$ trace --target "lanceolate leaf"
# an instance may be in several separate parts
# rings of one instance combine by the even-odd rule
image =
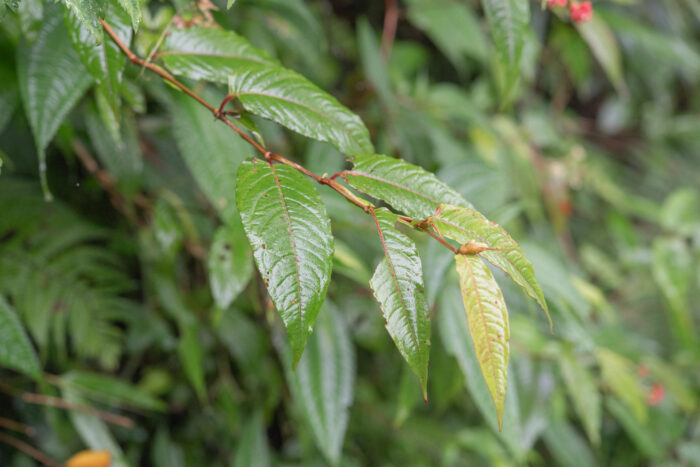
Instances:
[[[82,24],[92,33],[94,38],[99,42],[102,42],[101,26],[98,20],[103,14],[104,11],[103,0],[62,0],[65,4],[73,13]],[[44,17],[46,19],[46,13]]]
[[[422,267],[416,246],[411,239],[398,231],[394,226],[398,217],[382,207],[374,211],[375,221],[386,257],[379,263],[371,280],[370,284],[379,303],[386,322],[386,327],[400,352],[419,379],[423,391],[423,395],[427,400],[427,385],[431,327],[428,306],[424,291]]]
[[[332,464],[337,464],[340,458],[349,416],[349,408],[352,403],[355,368],[354,350],[342,315],[332,306],[326,305],[320,315],[316,328],[308,343],[308,347],[295,372],[287,371],[287,376],[296,401],[300,406],[313,434],[318,447]]]
[[[373,153],[373,147],[369,137],[369,132],[359,117],[342,105],[333,97],[294,71],[278,66],[248,65],[236,68],[231,74],[229,81],[230,93],[236,95],[238,99],[249,112],[266,118],[308,137],[331,143],[346,154]]]
[[[253,272],[252,256],[240,219],[232,218],[228,223],[217,230],[209,254],[208,264],[209,282],[216,305],[223,310],[227,309],[233,301],[249,282]]]
[[[525,40],[525,34],[529,21],[529,0],[481,0],[494,38],[499,58],[506,70],[506,80],[505,91],[508,92],[517,77],[523,48]]]
[[[31,344],[23,327],[14,310],[4,297],[0,295],[0,366],[11,368],[31,377],[35,379],[40,378],[41,369],[34,349]]]
[[[436,176],[417,166],[401,160],[381,155],[357,155],[352,157],[354,165],[352,170],[343,172],[341,177],[354,188],[375,198],[386,201],[397,209],[416,219],[422,220],[433,214],[440,204],[451,204],[472,207],[458,193],[441,181]]]
[[[569,347],[561,349],[559,353],[559,363],[562,375],[575,409],[583,423],[586,433],[593,444],[598,445],[600,442],[600,435],[602,415],[600,394],[591,374],[582,364]]]
[[[293,366],[298,363],[313,325],[324,299],[331,275],[333,248],[333,240],[330,229],[330,223],[320,197],[311,183],[294,169],[283,165],[273,165],[257,159],[244,161],[239,167],[236,197],[243,225],[253,250],[255,259],[268,291],[287,329],[293,353]]]
[[[234,459],[232,463],[233,467],[270,467],[270,450],[265,429],[263,417],[261,412],[257,412],[250,417],[243,425],[243,430],[236,450]]]
[[[122,77],[122,72],[127,59],[113,40],[104,40],[104,34],[101,28],[94,32],[81,22],[73,11],[65,9],[65,21],[74,47],[83,63],[95,80],[101,91],[108,99],[110,108],[117,122],[119,121],[120,92]],[[108,2],[105,7],[107,20],[121,41],[128,45],[131,40],[132,30],[129,24],[129,19],[125,12],[113,2]]]
[[[179,30],[173,30],[168,36],[161,51],[157,55],[164,64],[172,73],[199,80],[205,80],[227,84],[229,75],[242,67],[257,64],[277,65],[277,61],[265,52],[252,46],[243,38],[231,31],[215,28],[193,27]]]
[[[428,219],[438,232],[446,237],[463,244],[467,243],[472,240],[487,244],[491,249],[483,251],[480,255],[492,264],[506,272],[530,297],[534,298],[546,313],[551,328],[552,324],[547,305],[541,288],[535,277],[534,269],[518,245],[501,226],[490,221],[480,213],[472,209],[450,205],[441,205],[435,215]]]
[[[29,121],[38,151],[40,166],[40,174],[45,197],[51,199],[46,177],[45,149],[55,134],[63,119],[83,94],[92,81],[91,75],[86,71],[72,45],[64,24],[60,6],[47,3],[43,21],[36,41],[32,45],[22,44],[18,49],[18,73],[21,93],[26,115]]]
[[[460,287],[470,331],[481,370],[490,392],[496,408],[499,426],[499,431],[502,426],[502,418],[506,391],[510,333],[506,306],[501,292],[487,265],[477,255],[455,255],[457,272],[460,278]]]

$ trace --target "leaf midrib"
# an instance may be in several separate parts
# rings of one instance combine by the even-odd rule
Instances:
[[[421,348],[414,328],[411,324],[411,320],[408,314],[408,309],[395,273],[395,269],[391,260],[384,236],[378,220],[375,213],[371,212],[380,237],[387,261],[392,279],[395,285],[396,289],[401,301],[403,314],[406,319],[409,323],[409,326],[411,330],[411,337],[417,349]],[[420,378],[422,383],[422,375]]]
[[[345,175],[350,175],[358,177],[365,177],[381,182],[385,183],[393,187],[397,188],[402,189],[419,197],[427,200],[438,205],[441,202],[430,197],[409,188],[396,182],[393,182],[384,178],[378,176],[352,170],[350,171],[345,171],[343,177],[347,183],[347,179],[345,179]]]
[[[297,283],[296,291],[297,293],[297,300],[299,312],[299,336],[300,341],[303,341],[303,318],[301,294],[301,286],[298,254],[293,230],[291,224],[291,218],[289,214],[284,195],[276,172],[273,163],[269,162],[274,181],[278,190],[288,229],[290,242],[292,247],[295,266],[295,271]]]
[[[157,53],[156,57],[159,58],[165,56],[182,56],[186,55],[210,57],[223,58],[235,60],[247,61],[258,64],[272,66],[270,61],[266,61],[251,57],[236,55],[229,55],[221,53],[209,52],[198,52],[183,50],[167,50]]]

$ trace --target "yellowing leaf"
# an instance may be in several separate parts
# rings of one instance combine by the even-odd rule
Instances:
[[[480,368],[488,387],[495,405],[499,424],[499,431],[502,427],[502,417],[506,391],[510,333],[506,305],[501,291],[488,267],[477,255],[455,255],[457,271],[460,278],[460,288],[470,330]]]
[[[77,453],[66,462],[66,467],[109,467],[111,462],[111,454],[106,451],[94,451],[86,450]]]

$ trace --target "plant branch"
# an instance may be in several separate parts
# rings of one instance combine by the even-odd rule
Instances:
[[[385,12],[383,30],[380,50],[385,60],[388,61],[391,55],[391,50],[392,50],[396,32],[399,15],[397,0],[385,0]]]
[[[132,62],[157,74],[209,110],[215,118],[223,122],[238,134],[242,138],[262,154],[266,161],[280,163],[290,166],[321,184],[330,187],[353,204],[359,207],[369,214],[373,214],[376,207],[370,202],[354,194],[351,190],[335,181],[336,177],[342,173],[336,174],[329,178],[316,175],[301,165],[282,156],[271,152],[267,150],[250,136],[234,124],[227,116],[228,112],[223,110],[224,106],[236,96],[229,94],[223,99],[218,108],[213,106],[161,67],[140,58],[123,43],[105,20],[99,19],[107,33],[128,58]],[[387,0],[388,15],[389,29],[385,28],[385,33],[390,34],[392,43],[398,17],[398,12],[396,0]],[[400,220],[426,232],[454,253],[458,253],[457,249],[450,245],[442,238],[424,226],[424,222],[415,223],[413,219],[401,215]]]
[[[133,427],[134,423],[130,418],[108,412],[89,406],[70,402],[57,397],[33,393],[23,393],[20,398],[27,403],[49,406],[71,411],[86,413],[100,418],[107,422],[127,428]]]

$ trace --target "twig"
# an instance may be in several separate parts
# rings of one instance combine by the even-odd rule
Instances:
[[[36,448],[18,439],[3,433],[0,433],[0,441],[9,445],[25,453],[44,465],[51,467],[60,467],[61,463],[51,458]]]
[[[0,416],[0,426],[7,429],[21,433],[28,436],[32,436],[35,434],[35,430],[31,427],[25,424],[9,419]]]
[[[108,412],[89,406],[70,402],[57,397],[33,393],[23,393],[21,397],[25,402],[34,404],[54,407],[66,410],[80,412],[99,417],[105,421],[113,424],[127,428],[133,428],[134,422],[130,418]]]
[[[145,61],[139,57],[124,44],[105,20],[99,19],[105,30],[132,63],[148,69],[170,83],[196,101],[212,113],[214,117],[224,123],[262,154],[266,161],[281,163],[290,166],[321,184],[330,187],[353,204],[359,207],[369,214],[373,214],[376,208],[372,203],[357,196],[349,189],[334,180],[339,174],[335,174],[332,178],[318,176],[299,164],[284,157],[267,150],[251,137],[229,120],[223,108],[228,101],[235,97],[235,95],[227,95],[218,108],[213,106],[161,67]],[[417,227],[426,232],[456,254],[458,250],[450,245],[443,239],[424,227],[424,222],[418,222]],[[413,225],[414,220],[408,217],[400,216],[403,221]],[[389,7],[396,9],[396,0],[388,0]],[[393,41],[395,30],[395,25],[389,29]],[[391,21],[396,22],[399,15],[397,10],[391,14],[397,17]]]

